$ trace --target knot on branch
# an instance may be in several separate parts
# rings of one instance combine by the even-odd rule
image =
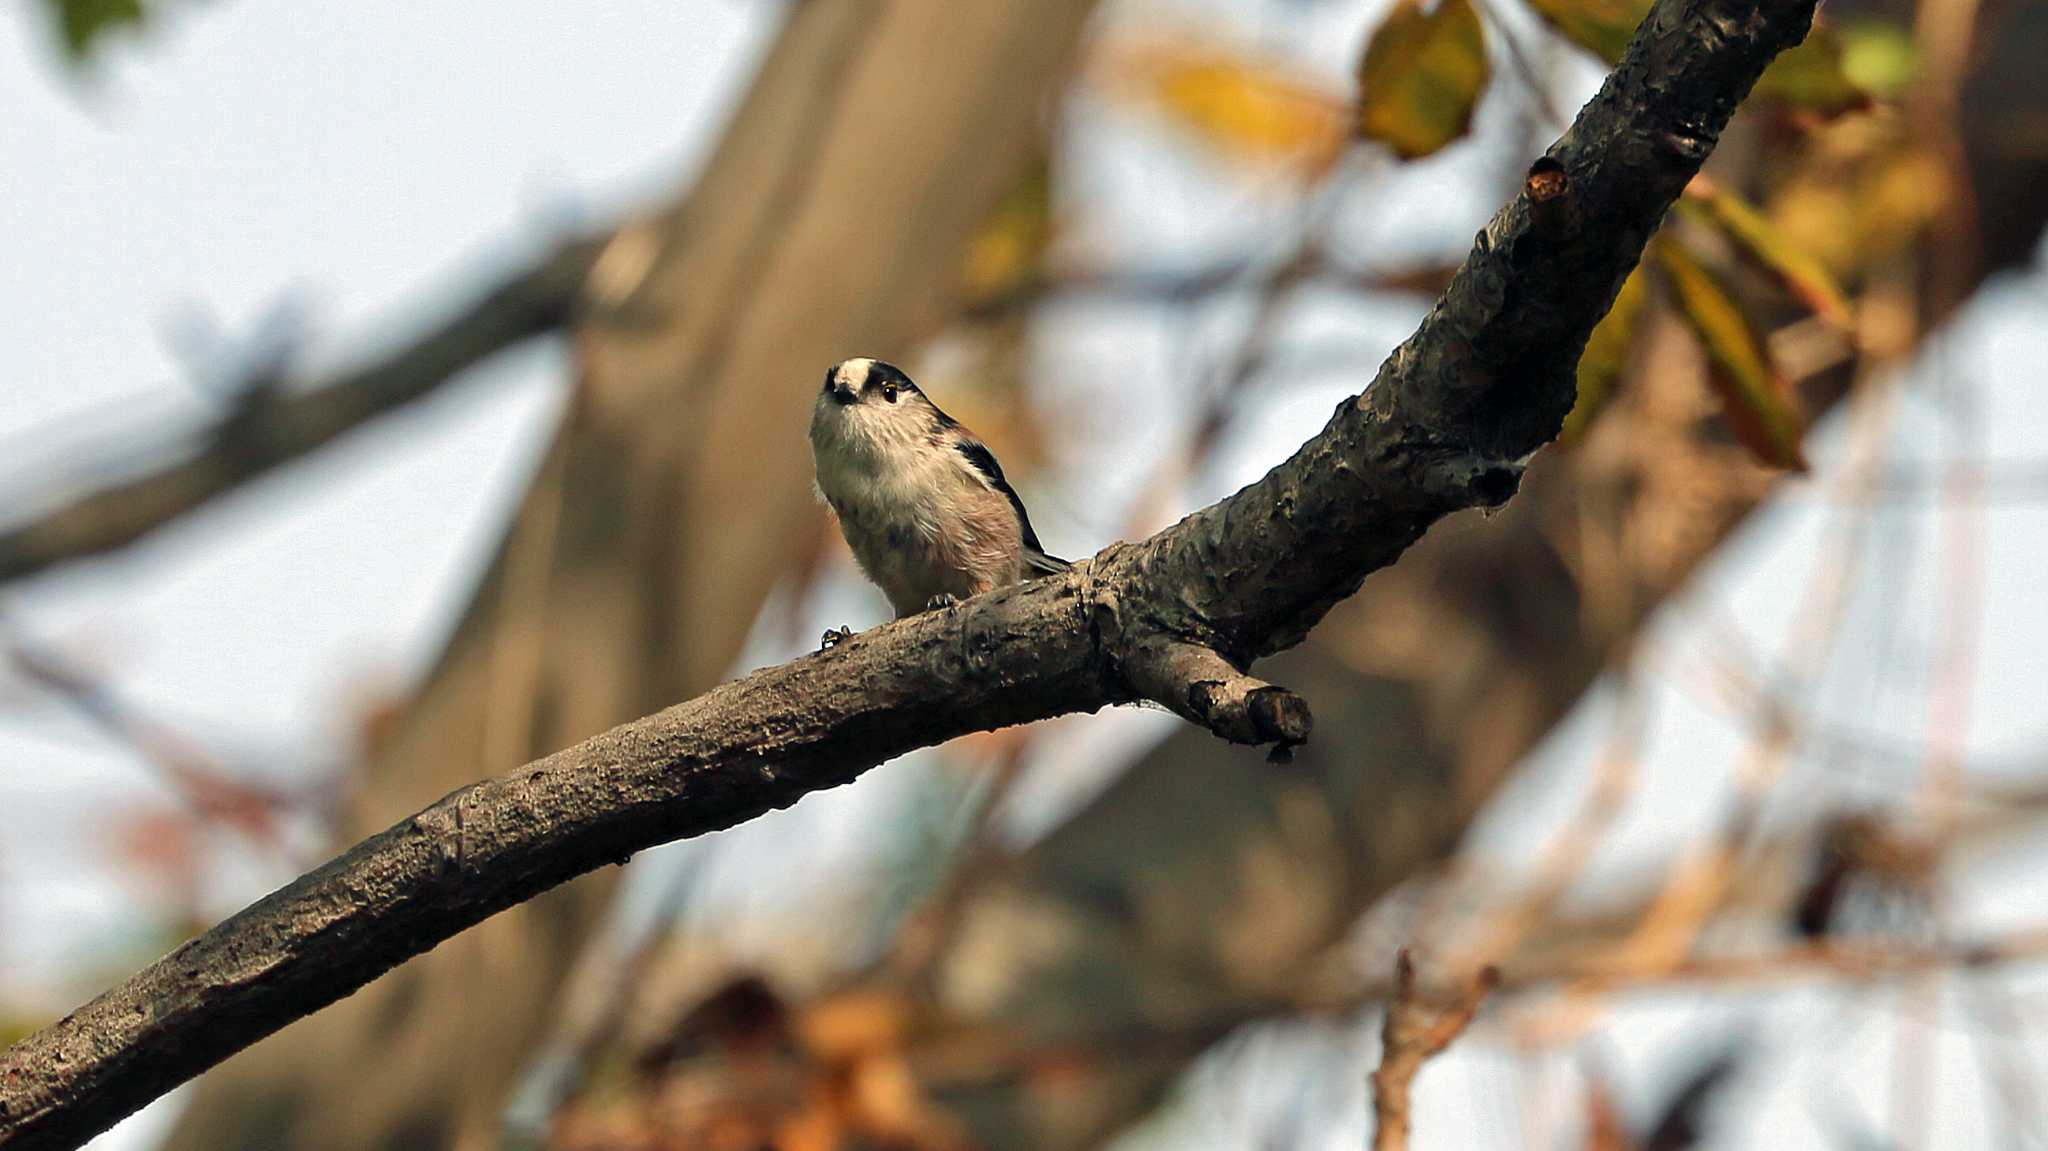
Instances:
[[[1529,168],[1525,181],[1525,193],[1532,204],[1546,204],[1556,201],[1568,191],[1570,182],[1562,163],[1551,156],[1546,155],[1538,158]]]
[[[1288,762],[1293,748],[1307,741],[1314,723],[1307,701],[1290,691],[1248,676],[1213,649],[1187,641],[1161,640],[1142,644],[1126,665],[1126,673],[1136,693],[1154,701],[1231,742],[1257,746],[1271,745],[1270,761]]]
[[[1472,454],[1458,454],[1431,464],[1426,470],[1425,483],[1444,506],[1494,509],[1506,504],[1518,491],[1525,466],[1522,462],[1494,459]]]

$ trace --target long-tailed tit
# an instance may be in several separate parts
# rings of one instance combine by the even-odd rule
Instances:
[[[862,570],[881,588],[900,618],[1023,579],[1064,571],[1072,565],[1044,552],[1021,501],[992,453],[971,431],[939,410],[898,367],[872,359],[855,357],[830,369],[815,403],[810,430],[819,492],[837,514],[844,535]],[[845,635],[827,632],[827,644]]]

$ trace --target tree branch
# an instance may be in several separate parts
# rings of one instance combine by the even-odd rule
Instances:
[[[1424,1062],[1440,1053],[1469,1026],[1487,996],[1500,980],[1498,969],[1485,967],[1447,1003],[1431,1003],[1418,987],[1412,959],[1405,949],[1397,958],[1395,990],[1386,1005],[1383,1025],[1381,1063],[1371,1076],[1375,1122],[1373,1151],[1406,1151],[1410,1144],[1412,1085]]]
[[[1767,62],[1805,35],[1815,0],[1658,0],[1616,72],[1532,173],[1528,188],[1490,222],[1436,308],[1361,396],[1342,403],[1326,428],[1257,483],[1142,542],[1112,546],[1065,575],[1014,586],[858,635],[828,651],[756,673],[510,773],[459,790],[243,911],[63,1020],[0,1054],[0,1148],[72,1148],[169,1088],[499,910],[648,846],[732,826],[908,751],[966,733],[1151,697],[1228,735],[1307,735],[1307,712],[1275,704],[1265,732],[1251,702],[1263,686],[1236,678],[1252,658],[1293,645],[1332,606],[1451,511],[1500,505],[1516,491],[1523,459],[1556,434],[1573,400],[1575,364],[1585,340],[1663,217]],[[1202,716],[1196,686],[1211,679],[1224,686]]]
[[[366,422],[423,397],[461,371],[530,338],[555,330],[572,320],[602,241],[583,239],[566,244],[511,277],[407,347],[383,359],[328,380],[306,382],[254,380],[235,390],[239,401],[192,452],[157,469],[76,498],[33,521],[0,532],[0,582],[22,578],[66,561],[104,553],[127,545],[257,477],[312,452]]]

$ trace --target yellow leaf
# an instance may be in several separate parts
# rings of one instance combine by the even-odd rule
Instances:
[[[1563,426],[1559,441],[1568,445],[1578,442],[1615,395],[1616,387],[1631,358],[1637,329],[1648,297],[1645,274],[1640,264],[1625,280],[1607,314],[1592,331],[1577,367],[1577,399]]]
[[[1843,291],[1817,257],[1794,243],[1744,199],[1697,179],[1679,204],[1680,213],[1727,236],[1743,255],[1782,283],[1821,319],[1843,329],[1851,323],[1850,305]]]
[[[1434,10],[1425,13],[1420,0],[1399,0],[1392,12],[1374,33],[1364,53],[1359,70],[1361,97],[1357,128],[1362,135],[1385,143],[1404,160],[1430,155],[1466,133],[1490,73],[1483,28],[1470,0],[1439,0]]]
[[[1612,64],[1619,61],[1635,31],[1650,8],[1652,0],[1530,0],[1530,5],[1541,17],[1569,40]]]
[[[1763,73],[1752,92],[1754,96],[1822,116],[1834,116],[1869,105],[1869,94],[1852,80],[1845,66],[1842,40],[1830,26],[1815,24],[1803,42],[1779,55]]]
[[[992,299],[1034,278],[1054,237],[1050,169],[1043,157],[1039,158],[1002,199],[969,242],[966,252],[962,286],[967,297],[974,300]]]
[[[1843,40],[1830,26],[1815,24],[1804,42],[1785,52],[1768,67],[1753,91],[1757,97],[1827,117],[1869,104],[1869,94],[1851,78],[1852,72],[1846,67]],[[1651,0],[1528,0],[1533,9],[1567,39],[1611,64],[1619,61],[1635,31],[1651,7]]]
[[[1721,397],[1732,431],[1753,454],[1769,465],[1807,471],[1801,443],[1805,425],[1767,353],[1763,339],[1728,290],[1682,246],[1662,236],[1651,241],[1659,267],[1673,291],[1679,310],[1708,354],[1710,380]]]
[[[1950,167],[1939,155],[1915,141],[1902,118],[1874,115],[1841,118],[1811,135],[1802,166],[1788,180],[1774,188],[1763,208],[1773,227],[1799,249],[1810,254],[1840,282],[1852,282],[1882,266],[1911,244],[1957,192]]]
[[[1848,23],[1842,26],[1842,68],[1846,76],[1861,89],[1883,99],[1897,99],[1915,79],[1918,71],[1917,51],[1910,30],[1890,21],[1871,19]]]
[[[1127,47],[1109,52],[1104,63],[1109,94],[1154,108],[1216,150],[1242,161],[1292,167],[1311,177],[1327,172],[1348,138],[1351,110],[1343,96],[1293,73],[1216,48],[1183,42]]]

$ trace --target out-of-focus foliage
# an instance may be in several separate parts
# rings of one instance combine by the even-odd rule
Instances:
[[[906,1032],[912,1006],[890,992],[867,991],[790,1003],[760,977],[742,973],[709,993],[631,1062],[630,1074],[669,1106],[571,1111],[550,1135],[554,1151],[666,1151],[671,1148],[779,1148],[785,1151],[821,1151],[868,1146],[938,1151],[966,1146],[962,1132],[920,1092]]]
[[[1753,94],[1757,98],[1777,101],[1797,109],[1825,116],[1833,116],[1869,105],[1870,95],[1851,78],[1846,67],[1843,41],[1831,26],[1816,23],[1802,43],[1780,55],[1759,80]]]
[[[1831,117],[1868,104],[1873,93],[1855,78],[1845,64],[1844,38],[1829,26],[1817,23],[1802,44],[1782,54],[1766,71],[1753,92],[1753,98],[1774,101],[1802,112]],[[1651,6],[1651,0],[1527,0],[1532,8],[1567,39],[1611,64],[1619,61],[1632,35]],[[1885,69],[1872,68],[1881,80]]]
[[[1237,160],[1293,169],[1310,180],[1328,171],[1342,150],[1350,131],[1351,111],[1344,97],[1279,67],[1211,45],[1187,40],[1112,48],[1104,57],[1104,87],[1115,97],[1154,108],[1209,147]]]
[[[1577,442],[1615,395],[1616,386],[1632,358],[1634,342],[1648,298],[1645,273],[1640,265],[1626,279],[1606,317],[1595,328],[1580,359],[1577,375],[1577,400],[1564,425],[1560,438],[1568,445]]]
[[[75,63],[82,62],[95,48],[103,36],[124,27],[139,26],[146,16],[141,0],[45,0],[67,56]]]
[[[1421,0],[1401,0],[1370,38],[1359,67],[1360,103],[1357,126],[1361,135],[1384,143],[1405,160],[1432,154],[1468,132],[1475,107],[1488,82],[1490,69],[1484,30],[1470,0],[1440,0],[1433,11],[1425,11]]]
[[[1007,194],[967,247],[963,271],[963,290],[968,299],[985,300],[1022,288],[1040,273],[1043,259],[1055,236],[1050,165],[1043,160],[1031,167]]]
[[[1901,118],[1885,115],[1849,117],[1826,126],[1807,139],[1807,161],[1764,202],[1764,215],[1793,246],[1808,253],[1839,280],[1852,282],[1899,254],[1937,215],[1953,193],[1953,177],[1937,156],[1912,138]]]
[[[962,271],[963,298],[979,317],[958,327],[945,352],[926,368],[927,382],[944,392],[948,413],[977,430],[1016,477],[1032,472],[1043,459],[1042,428],[1028,400],[1028,349],[1031,313],[1023,303],[1059,288],[1047,258],[1062,236],[1049,154],[1041,153],[1022,173],[967,244]]]
[[[1851,322],[1851,308],[1843,291],[1825,267],[1809,251],[1795,243],[1744,199],[1700,180],[1678,204],[1681,215],[1715,229],[1729,238],[1743,255],[1774,277],[1819,317],[1841,328]]]
[[[1649,0],[1529,0],[1530,6],[1567,39],[1610,62],[1619,60],[1636,28],[1650,7]]]
[[[1842,42],[1842,69],[1849,80],[1879,100],[1893,100],[1902,94],[1917,74],[1917,55],[1911,38],[1903,27],[1886,21],[1864,20],[1846,24],[1840,30]]]
[[[1804,424],[1769,356],[1761,334],[1729,290],[1681,244],[1661,235],[1651,244],[1658,268],[1671,288],[1675,305],[1708,354],[1709,379],[1721,397],[1732,431],[1753,454],[1768,464],[1804,471],[1807,467],[1801,446]]]

